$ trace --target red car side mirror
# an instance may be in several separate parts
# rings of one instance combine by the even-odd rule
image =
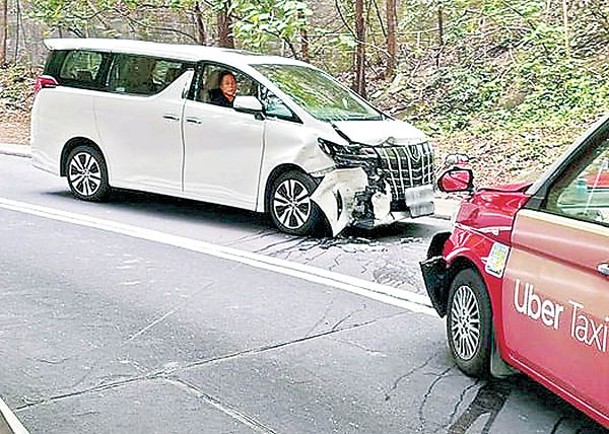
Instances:
[[[471,169],[467,168],[454,167],[443,172],[438,179],[438,188],[443,192],[454,192],[473,191],[473,173]]]

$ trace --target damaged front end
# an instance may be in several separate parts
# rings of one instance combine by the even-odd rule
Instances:
[[[336,128],[337,132],[346,140],[348,144],[342,145],[323,139],[318,139],[320,148],[334,160],[336,168],[324,177],[312,197],[325,214],[332,229],[333,235],[337,234],[348,225],[370,228],[412,218],[433,214],[434,210],[433,195],[434,170],[432,148],[427,141],[401,141],[391,137],[375,145],[354,142]]]

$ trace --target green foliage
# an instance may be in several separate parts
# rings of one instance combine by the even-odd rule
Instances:
[[[16,64],[0,67],[0,102],[8,106],[15,108],[27,108],[30,97],[34,91],[35,74],[31,66],[25,63]]]
[[[384,44],[384,2],[367,2],[366,25],[370,94],[383,109],[402,117],[415,120],[434,136],[446,137],[466,133],[483,134],[490,138],[505,134],[520,135],[541,125],[558,131],[579,121],[586,122],[609,108],[609,74],[605,67],[609,53],[609,4],[603,0],[568,3],[567,23],[563,18],[562,2],[555,0],[529,0],[522,2],[503,0],[411,0],[398,3],[398,66],[395,76],[383,82]],[[349,84],[352,76],[353,53],[357,44],[352,33],[355,13],[352,1],[340,0],[332,2],[285,0],[149,0],[145,3],[135,0],[40,0],[28,3],[29,15],[53,30],[80,36],[126,36],[157,40],[170,40],[167,34],[152,33],[154,26],[171,27],[170,12],[192,26],[195,2],[201,7],[211,42],[216,18],[220,11],[229,12],[234,23],[236,46],[260,52],[295,54],[302,30],[308,30],[312,60]],[[535,146],[523,140],[523,146]],[[184,34],[194,31],[181,29]]]
[[[406,21],[401,22],[417,39],[411,42],[410,63],[402,62],[402,74],[407,75],[409,66],[414,63],[426,65],[401,94],[410,101],[403,114],[408,118],[416,117],[424,128],[433,135],[443,137],[466,133],[486,135],[489,140],[504,134],[517,135],[543,127],[569,130],[577,122],[587,123],[609,109],[609,75],[604,67],[606,56],[602,51],[593,52],[584,48],[583,40],[598,48],[609,41],[609,27],[603,19],[609,17],[609,7],[597,0],[570,5],[566,29],[560,2],[551,3],[546,0],[533,0],[525,2],[510,2],[503,0],[441,0],[444,21],[443,48],[438,50],[439,37],[429,37],[427,29],[437,26],[438,5],[428,0],[411,1]]]
[[[312,13],[304,1],[284,0],[257,0],[255,1],[246,1],[234,2],[234,13],[241,18],[235,23],[234,30],[235,35],[244,47],[258,51],[265,51],[271,42],[282,41],[291,42],[297,38],[300,31],[307,26],[307,19]]]

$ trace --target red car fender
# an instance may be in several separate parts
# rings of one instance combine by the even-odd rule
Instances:
[[[504,335],[502,319],[501,297],[502,283],[502,278],[494,276],[485,271],[486,261],[493,245],[496,241],[474,229],[470,227],[461,227],[461,225],[457,224],[452,234],[444,246],[443,255],[446,260],[448,268],[451,272],[453,277],[457,270],[462,268],[462,264],[464,259],[469,263],[473,265],[482,278],[486,286],[491,305],[495,338],[501,357],[507,360],[507,349],[504,343]]]

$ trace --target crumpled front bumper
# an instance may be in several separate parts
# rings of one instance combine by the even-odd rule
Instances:
[[[420,266],[425,286],[433,307],[441,318],[445,316],[447,312],[448,295],[449,287],[449,270],[447,262],[442,255],[445,243],[451,235],[451,231],[443,231],[435,234],[431,241],[427,254],[427,259],[420,262]]]
[[[348,226],[352,225],[357,227],[370,228],[394,223],[425,215],[434,214],[433,191],[432,185],[426,185],[409,189],[405,192],[405,199],[406,211],[391,211],[393,200],[390,187],[383,182],[384,189],[377,184],[371,185],[368,175],[361,167],[336,169],[324,176],[311,198],[317,204],[324,214],[331,228],[333,236],[337,235]]]

